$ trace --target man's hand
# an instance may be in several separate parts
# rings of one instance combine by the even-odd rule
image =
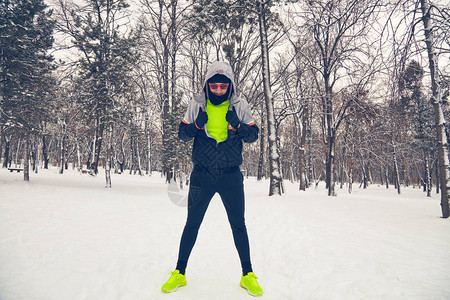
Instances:
[[[199,111],[199,112],[195,121],[195,124],[198,129],[202,129],[207,122],[208,120],[208,116],[205,110],[204,112],[200,106]]]
[[[238,129],[241,122],[238,117],[236,111],[235,106],[233,106],[232,109],[227,112],[226,117],[227,122],[235,129]]]

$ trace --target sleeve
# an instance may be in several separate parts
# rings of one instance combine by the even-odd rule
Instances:
[[[237,131],[238,134],[244,142],[250,143],[255,142],[258,138],[259,129],[254,120],[252,114],[250,107],[247,101],[242,99],[240,105],[241,106],[239,110],[238,117],[241,121],[241,124]]]
[[[247,101],[243,100],[241,100],[240,107],[241,105],[238,116],[242,123],[249,125],[251,125],[250,126],[255,124],[250,107],[250,106]]]
[[[259,128],[254,122],[253,125],[249,125],[244,123],[241,123],[240,127],[238,128],[237,133],[241,138],[244,142],[249,143],[255,142],[258,138]]]
[[[189,124],[194,123],[198,113],[199,107],[200,105],[193,99],[192,99],[189,104],[186,112],[183,118],[182,122],[186,124]]]
[[[195,118],[197,117],[198,111],[198,106],[194,100],[191,100],[191,101],[188,106],[187,110],[179,126],[178,137],[182,140],[186,142],[190,140],[195,137],[198,131],[197,127],[195,125]]]

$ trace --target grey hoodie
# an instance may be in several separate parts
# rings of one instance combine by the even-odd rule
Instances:
[[[240,121],[246,124],[251,125],[255,124],[249,104],[245,100],[238,97],[236,93],[232,93],[230,97],[230,105],[229,110],[232,110],[233,105],[236,109],[236,113]],[[204,112],[206,108],[206,96],[204,90],[203,92],[204,88],[201,93],[194,96],[190,103],[183,119],[183,123],[189,124],[195,122],[200,106]],[[207,81],[212,77],[217,74],[221,74],[227,77],[231,80],[231,85],[234,86],[234,91],[236,88],[233,72],[228,62],[217,61],[212,63],[206,75],[204,83],[204,87],[206,87]],[[204,128],[206,133],[208,137],[212,137],[208,134],[206,124]],[[233,129],[229,124],[228,129]]]
[[[241,126],[237,130],[228,125],[227,137],[225,140],[218,143],[213,137],[208,134],[206,123],[203,129],[198,129],[195,123],[200,106],[204,112],[206,109],[206,94],[203,92],[193,97],[189,104],[185,115],[179,127],[178,135],[181,140],[188,141],[194,138],[192,154],[192,160],[194,165],[212,169],[225,169],[232,167],[239,166],[242,162],[242,142],[252,143],[258,139],[258,135],[259,129],[252,116],[251,110],[249,105],[245,100],[240,98],[234,93],[230,95],[230,111],[234,106],[238,117],[241,122]],[[214,62],[208,71],[205,79],[204,86],[209,79],[216,74],[222,74],[228,77],[231,81],[232,85],[235,85],[233,72],[230,65],[226,62]]]

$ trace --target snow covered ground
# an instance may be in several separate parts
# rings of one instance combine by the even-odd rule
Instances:
[[[31,182],[22,182],[23,175],[0,169],[0,300],[131,299],[251,299],[247,292],[239,287],[240,264],[224,209],[219,196],[215,196],[207,212],[187,268],[188,285],[171,294],[162,294],[159,289],[175,266],[179,242],[186,216],[186,209],[182,203],[174,204],[177,192],[157,174],[150,176],[112,175],[113,189],[104,189],[104,174],[95,177],[71,171],[59,176],[56,170],[43,170],[38,174],[31,174]],[[350,196],[345,190],[338,190],[338,197],[327,197],[323,188],[298,192],[296,184],[286,183],[286,194],[281,197],[267,197],[268,181],[258,182],[253,178],[245,179],[246,201],[246,216],[254,270],[265,293],[264,299],[450,299],[450,221],[440,218],[439,196],[435,195],[429,200],[419,189],[408,188],[400,196],[392,189],[374,186],[366,190],[356,188]]]

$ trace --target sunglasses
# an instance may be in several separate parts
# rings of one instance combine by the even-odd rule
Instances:
[[[216,89],[226,90],[228,88],[229,84],[229,83],[216,84],[214,83],[209,83],[209,86],[211,90],[218,90]]]

